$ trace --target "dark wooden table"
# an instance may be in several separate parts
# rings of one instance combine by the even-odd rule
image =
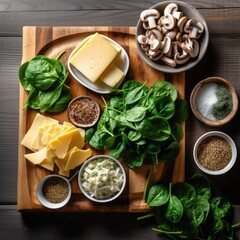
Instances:
[[[11,239],[106,239],[129,239],[127,240],[166,239],[151,230],[154,225],[154,221],[137,221],[137,217],[142,214],[108,213],[57,213],[21,213],[17,211],[17,167],[18,152],[19,90],[18,69],[21,63],[22,47],[22,27],[27,25],[40,26],[135,26],[141,11],[157,3],[159,1],[133,0],[129,1],[105,0],[98,1],[94,0],[71,0],[67,1],[61,0],[44,0],[40,1],[34,0],[7,0],[0,2],[0,138],[0,240]],[[202,79],[212,76],[217,76],[225,78],[232,82],[239,95],[240,92],[240,0],[217,0],[207,1],[201,0],[197,1],[189,0],[188,2],[197,8],[206,20],[210,31],[210,41],[207,53],[199,65],[186,73],[186,98],[188,102],[192,88]],[[194,143],[201,134],[211,130],[220,130],[225,132],[233,138],[239,149],[240,145],[240,116],[239,112],[231,123],[223,127],[215,128],[206,126],[197,120],[190,111],[189,118],[186,124],[186,178],[198,171],[193,161],[192,152]],[[229,173],[219,177],[206,176],[213,186],[216,193],[231,201],[234,207],[233,222],[240,222],[240,159],[239,156],[234,167]],[[236,231],[236,239],[240,239],[240,231]]]

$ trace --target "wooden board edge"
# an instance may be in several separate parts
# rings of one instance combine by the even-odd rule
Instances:
[[[24,133],[26,129],[26,121],[24,121],[26,118],[27,114],[27,110],[23,111],[24,101],[24,99],[26,99],[25,95],[27,95],[26,91],[23,88],[20,83],[19,102],[19,128],[18,133],[19,131],[18,144],[18,171],[17,194],[17,210],[20,211],[24,209],[24,208],[28,208],[28,206],[26,206],[26,202],[31,202],[29,193],[27,189],[28,189],[28,183],[25,178],[21,178],[22,174],[26,175],[27,174],[26,165],[26,161],[22,161],[23,158],[24,160],[24,148],[21,144],[21,141],[24,136]],[[22,63],[28,61],[27,56],[34,56],[35,54],[35,45],[36,31],[36,27],[23,27],[22,50]],[[29,38],[29,35],[31,35],[31,38]]]

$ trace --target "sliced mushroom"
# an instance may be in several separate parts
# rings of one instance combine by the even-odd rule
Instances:
[[[194,39],[198,39],[200,37],[204,30],[204,28],[203,24],[198,21],[195,19],[191,19],[187,21],[184,27],[184,31],[187,33],[189,33],[189,37]]]
[[[143,28],[147,30],[156,28],[156,22],[160,17],[160,13],[155,9],[146,9],[148,10],[144,10],[140,15],[140,19],[143,23]]]
[[[176,42],[172,42],[172,48],[173,50],[172,49],[173,55],[174,57],[179,51],[179,42],[175,41]]]
[[[183,64],[187,62],[190,58],[190,55],[184,52],[184,51],[181,53],[179,52],[174,55],[174,60],[176,63],[177,64]]]
[[[152,51],[150,50],[149,49],[148,54],[151,60],[156,61],[160,59],[163,55],[163,52],[160,50],[156,51]]]
[[[154,61],[158,61],[160,58],[161,60],[162,54],[161,54],[154,56],[150,56],[150,59]]]
[[[166,64],[172,67],[176,67],[176,63],[173,59],[163,55],[161,58],[162,61]]]
[[[141,44],[141,49],[145,52],[149,51],[150,47],[150,46],[146,44],[147,45]]]
[[[182,42],[182,33],[180,32],[178,32],[176,36],[176,41],[180,43]]]
[[[197,57],[199,53],[199,49],[200,50],[198,41],[194,39],[192,39],[193,43],[193,47],[191,51],[190,50],[189,55],[193,58]]]
[[[166,15],[171,14],[174,18],[179,19],[183,16],[183,13],[179,11],[178,10],[178,5],[174,3],[171,3],[167,5],[164,10],[164,15]]]
[[[175,28],[171,30],[166,32],[164,35],[164,37],[168,37],[172,39],[170,40],[175,40],[176,36],[178,32],[179,31]]]
[[[160,48],[161,44],[161,42],[156,39],[152,39],[154,40],[148,38],[147,36],[143,35],[139,35],[137,38],[138,41],[141,45],[149,45],[151,50],[154,51],[155,51]],[[146,46],[144,46],[145,49]]]
[[[157,29],[151,29],[153,30],[148,30],[146,31],[146,35],[149,39],[154,40],[152,39],[157,39],[158,41],[162,41],[163,37],[163,34]]]
[[[198,44],[197,40],[189,38],[189,36],[183,38],[185,38],[185,41],[181,44],[181,48],[187,53],[193,58],[197,56],[199,52],[199,42]]]
[[[168,30],[170,30],[174,28],[175,26],[175,20],[173,16],[169,14],[167,15],[165,15],[160,18],[160,22],[163,27]]]
[[[184,16],[178,20],[177,25],[178,28],[181,33],[185,32],[184,31],[184,27],[186,23],[188,20],[189,19],[185,16]]]
[[[163,52],[163,54],[168,55],[169,55],[170,50],[171,52],[172,45],[172,41],[170,37],[165,37],[163,41],[162,40],[162,44],[161,48]]]

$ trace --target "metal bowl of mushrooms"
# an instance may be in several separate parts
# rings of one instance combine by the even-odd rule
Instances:
[[[162,72],[173,73],[183,72],[192,68],[204,57],[208,46],[209,38],[208,28],[205,20],[196,8],[184,2],[176,1],[165,1],[157,4],[148,9],[142,11],[139,16],[139,20],[137,24],[136,33],[136,41],[139,54],[144,61],[153,68]]]

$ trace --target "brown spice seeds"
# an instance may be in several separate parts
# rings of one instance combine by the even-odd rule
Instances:
[[[64,201],[68,195],[69,189],[68,185],[67,184],[62,178],[57,177],[54,177],[47,179],[43,186],[43,190],[42,188],[43,194],[48,201],[52,203],[60,203]]]
[[[212,136],[203,140],[199,145],[197,153],[198,159],[201,165],[205,168],[212,171],[217,171],[222,169],[227,166],[227,165],[230,161],[232,157],[232,150],[230,145],[224,138],[217,136]]]

